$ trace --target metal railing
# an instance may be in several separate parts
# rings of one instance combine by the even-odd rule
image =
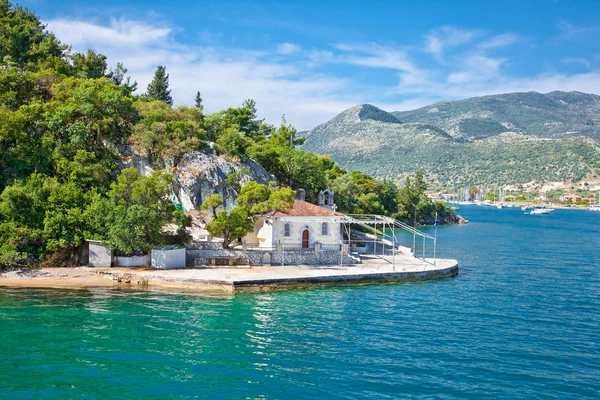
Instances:
[[[433,249],[433,264],[435,264],[436,250],[436,237],[427,234],[403,222],[391,217],[372,214],[348,214],[342,222],[350,225],[354,224],[359,226],[370,233],[372,237],[361,240],[368,244],[372,244],[374,256],[380,251],[382,256],[386,256],[386,246],[392,249],[391,254],[394,258],[399,245],[401,244],[397,234],[397,229],[412,236],[412,243],[405,247],[411,248],[413,256],[421,258],[426,262],[427,252],[427,240],[433,241],[431,248]],[[348,236],[348,244],[351,246],[352,239],[350,233]],[[380,246],[376,246],[379,242]]]

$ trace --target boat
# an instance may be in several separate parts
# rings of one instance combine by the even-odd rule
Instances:
[[[525,205],[527,206],[522,206],[521,209],[523,211],[529,211],[533,209],[535,207],[533,207],[529,205]]]
[[[553,208],[548,208],[544,206],[545,207],[536,207],[532,209],[529,213],[529,214],[534,215],[546,215],[551,213],[555,211]]]
[[[546,206],[546,200],[543,196],[542,199],[542,206],[533,206],[529,212],[525,212],[525,214],[538,215],[547,215],[555,211],[555,209],[547,207]]]

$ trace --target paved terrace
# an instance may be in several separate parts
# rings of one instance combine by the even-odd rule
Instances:
[[[437,259],[435,266],[432,259],[425,260],[397,255],[394,259],[390,256],[385,257],[363,256],[363,263],[354,265],[310,266],[263,266],[232,268],[203,268],[164,270],[124,268],[94,268],[95,271],[120,282],[147,285],[190,287],[200,289],[233,291],[258,291],[310,286],[340,285],[391,282],[415,282],[450,277],[458,274],[458,261],[449,259]]]

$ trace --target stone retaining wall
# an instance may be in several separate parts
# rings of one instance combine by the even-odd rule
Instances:
[[[258,249],[247,250],[239,249],[223,249],[221,243],[202,242],[190,244],[186,248],[186,264],[190,266],[197,265],[204,265],[212,258],[227,257],[244,259],[248,259],[251,266],[270,265],[336,265],[340,264],[340,251],[292,250],[280,251],[268,249],[264,250]],[[354,264],[354,260],[346,255],[343,255],[343,265]]]

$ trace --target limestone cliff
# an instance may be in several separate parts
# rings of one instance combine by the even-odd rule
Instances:
[[[275,179],[267,173],[265,169],[253,160],[249,159],[244,162],[232,162],[207,150],[208,151],[195,151],[186,153],[178,163],[173,168],[174,178],[174,190],[176,195],[186,211],[197,210],[206,199],[217,192],[224,199],[226,208],[231,208],[237,195],[235,189],[224,183],[228,175],[239,171],[245,167],[249,172],[241,176],[240,184],[242,185],[248,181],[255,181],[259,183],[266,184]]]

